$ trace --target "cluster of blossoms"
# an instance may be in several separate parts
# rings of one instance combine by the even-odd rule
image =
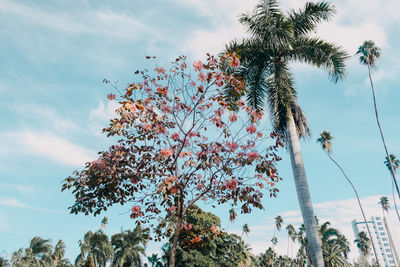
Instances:
[[[225,73],[220,69],[227,64],[232,68],[238,67],[241,61],[234,53],[220,58],[209,56],[206,62],[195,61],[190,69],[184,57],[179,57],[168,71],[161,67],[154,68],[154,72],[138,71],[139,81],[128,85],[124,94],[117,98],[112,94],[108,95],[109,101],[119,101],[118,115],[104,131],[109,136],[117,136],[118,144],[101,153],[99,159],[86,165],[85,169],[66,179],[62,189],[73,189],[76,202],[71,208],[71,212],[76,213],[80,212],[97,214],[115,204],[133,203],[131,215],[138,223],[147,224],[156,231],[156,236],[171,235],[171,226],[165,223],[167,218],[175,218],[175,235],[183,229],[189,231],[192,226],[185,223],[185,216],[189,207],[201,200],[218,204],[231,203],[238,207],[242,213],[248,213],[254,208],[263,208],[261,200],[266,191],[271,196],[276,196],[278,189],[273,186],[281,179],[277,174],[275,164],[281,158],[275,153],[282,144],[277,134],[263,135],[263,130],[258,127],[263,114],[248,107],[242,99],[234,103],[238,108],[237,112],[233,112],[231,101],[226,99],[223,91],[227,86],[239,96],[243,96],[245,92],[243,81],[233,75]],[[190,239],[194,242],[202,237],[197,236]],[[214,227],[210,230],[216,234],[219,230]]]

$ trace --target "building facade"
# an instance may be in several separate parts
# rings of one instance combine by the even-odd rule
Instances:
[[[396,250],[395,245],[392,241],[391,235],[386,222],[384,218],[380,216],[373,216],[367,222],[371,232],[372,238],[372,242],[374,242],[380,266],[385,267],[400,267]],[[356,239],[358,238],[358,233],[362,231],[368,235],[368,231],[366,226],[364,220],[353,220],[352,223],[353,229]],[[373,250],[371,245],[370,254],[367,258],[371,263],[371,260],[375,258]],[[360,256],[362,253],[360,250]]]

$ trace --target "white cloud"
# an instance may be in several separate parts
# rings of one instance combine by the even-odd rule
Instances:
[[[0,198],[0,206],[4,206],[11,207],[27,209],[36,211],[41,212],[45,212],[61,214],[65,214],[65,212],[56,210],[42,208],[38,208],[21,202],[18,200],[14,198],[6,197],[2,197],[4,198]]]
[[[25,131],[20,134],[21,141],[24,146],[29,149],[31,153],[41,155],[52,159],[67,165],[76,166],[82,166],[86,162],[94,160],[97,157],[95,152],[82,147],[57,136],[51,134],[35,132],[31,131]]]
[[[18,155],[31,154],[43,156],[63,164],[71,166],[83,166],[84,163],[91,161],[97,158],[97,154],[93,151],[80,146],[51,133],[26,130],[27,131],[4,132],[0,132],[0,144],[3,149],[0,151],[0,156],[5,157],[9,157],[13,155]],[[24,190],[21,187],[20,190]]]

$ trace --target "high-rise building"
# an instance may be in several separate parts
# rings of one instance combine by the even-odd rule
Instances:
[[[367,221],[369,228],[371,232],[372,240],[370,240],[374,243],[380,266],[385,267],[400,267],[400,263],[398,258],[396,249],[391,236],[390,231],[388,227],[385,219],[379,216],[374,216],[369,220]],[[353,229],[356,239],[358,238],[358,233],[362,231],[366,233],[369,238],[368,231],[366,226],[364,220],[353,220],[352,223]],[[366,257],[370,260],[375,258],[373,250],[371,245],[370,254]],[[362,253],[360,250],[360,256]]]

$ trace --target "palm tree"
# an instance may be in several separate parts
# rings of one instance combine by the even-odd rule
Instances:
[[[273,267],[274,265],[274,263],[277,257],[277,255],[273,249],[274,248],[269,247],[267,250],[258,257],[258,265],[262,267]]]
[[[150,264],[151,262],[151,267],[160,267],[164,266],[162,265],[161,258],[157,256],[159,255],[153,253],[150,257],[147,257],[147,258],[149,262]]]
[[[247,101],[256,111],[263,111],[265,103],[268,103],[275,131],[282,135],[288,145],[299,203],[310,245],[310,249],[314,266],[324,266],[321,247],[314,218],[314,214],[298,138],[309,136],[310,132],[306,118],[297,101],[297,94],[289,67],[290,63],[295,61],[308,63],[327,70],[332,80],[336,82],[344,77],[345,71],[344,61],[349,57],[340,47],[309,35],[315,31],[317,25],[323,21],[328,21],[335,12],[334,7],[327,2],[306,3],[304,8],[298,11],[293,10],[285,15],[279,8],[277,0],[261,0],[252,14],[241,15],[240,22],[245,25],[252,36],[240,42],[232,42],[227,48],[227,52],[235,52],[239,54],[242,64],[237,74],[244,78],[248,88]],[[233,106],[238,97],[228,86],[226,92],[228,100]]]
[[[79,244],[81,252],[77,257],[75,261],[75,265],[81,266],[85,264],[93,264],[94,267],[105,267],[108,261],[113,258],[113,248],[109,239],[107,235],[102,232],[104,231],[100,230],[94,233],[89,230],[84,236],[83,241],[79,240]]]
[[[288,241],[287,252],[287,256],[289,256],[289,249],[290,241],[291,239],[293,243],[294,242],[296,237],[296,232],[293,225],[292,224],[288,224],[286,227],[286,229],[288,233]]]
[[[231,208],[229,211],[229,216],[230,214],[229,218],[230,222],[232,222],[236,219],[237,215],[237,214],[234,208]]]
[[[279,214],[276,218],[275,216],[275,224],[274,235],[272,239],[271,240],[271,241],[273,245],[273,248],[278,242],[278,241],[276,237],[276,231],[280,231],[282,227],[283,222],[284,223],[283,219]]]
[[[358,238],[354,241],[357,245],[357,246],[360,250],[361,251],[365,262],[367,263],[367,261],[366,257],[369,253],[370,249],[369,243],[370,245],[370,240],[367,236],[365,232],[362,231],[358,233]],[[371,243],[373,243],[372,241]]]
[[[141,255],[145,256],[145,250],[147,243],[148,239],[148,235],[140,226],[136,226],[133,231],[127,230],[121,233],[118,233],[112,236],[112,240],[111,242],[114,247],[114,254],[113,265],[118,267],[137,266],[141,266],[142,262],[141,259]]]
[[[242,233],[241,238],[243,235],[244,233],[247,237],[250,231],[249,226],[247,223],[243,225],[242,228]]]
[[[365,225],[366,225],[369,237],[372,241],[372,236],[371,233],[361,202],[357,191],[355,187],[344,171],[343,169],[333,157],[332,154],[332,146],[331,142],[333,138],[333,137],[328,131],[324,131],[320,133],[320,138],[317,139],[317,142],[321,144],[323,149],[332,162],[340,169],[343,175],[348,182],[351,186],[356,196],[360,210],[362,214],[364,221]],[[376,261],[378,263],[378,259],[376,249],[374,243],[372,242],[372,245]]]
[[[390,154],[390,161],[388,157],[385,158],[385,162],[384,163],[389,170],[390,171],[390,166],[391,162],[395,173],[396,173],[396,171],[400,166],[400,160],[396,158],[396,156],[392,154]],[[399,221],[400,221],[400,214],[399,214],[396,202],[396,199],[394,191],[394,183],[392,179],[392,193],[393,201],[396,213]]]
[[[362,46],[360,46],[356,54],[360,54],[360,63],[368,66],[368,70],[369,78],[372,92],[376,121],[378,126],[386,154],[387,159],[389,162],[389,169],[399,197],[400,199],[400,192],[398,184],[396,178],[395,171],[393,167],[384,136],[382,128],[380,122],[378,113],[377,108],[375,93],[374,87],[371,74],[371,68],[375,67],[376,60],[380,57],[381,53],[380,48],[376,47],[373,41],[368,40],[364,42]]]
[[[391,233],[386,220],[385,212],[388,212],[390,208],[390,206],[388,198],[385,196],[383,196],[379,199],[381,200],[377,203],[381,206],[382,210],[383,218],[385,227],[387,231],[389,240],[389,244],[392,252],[392,254],[394,254],[395,261],[399,263],[400,261],[394,243]]]

